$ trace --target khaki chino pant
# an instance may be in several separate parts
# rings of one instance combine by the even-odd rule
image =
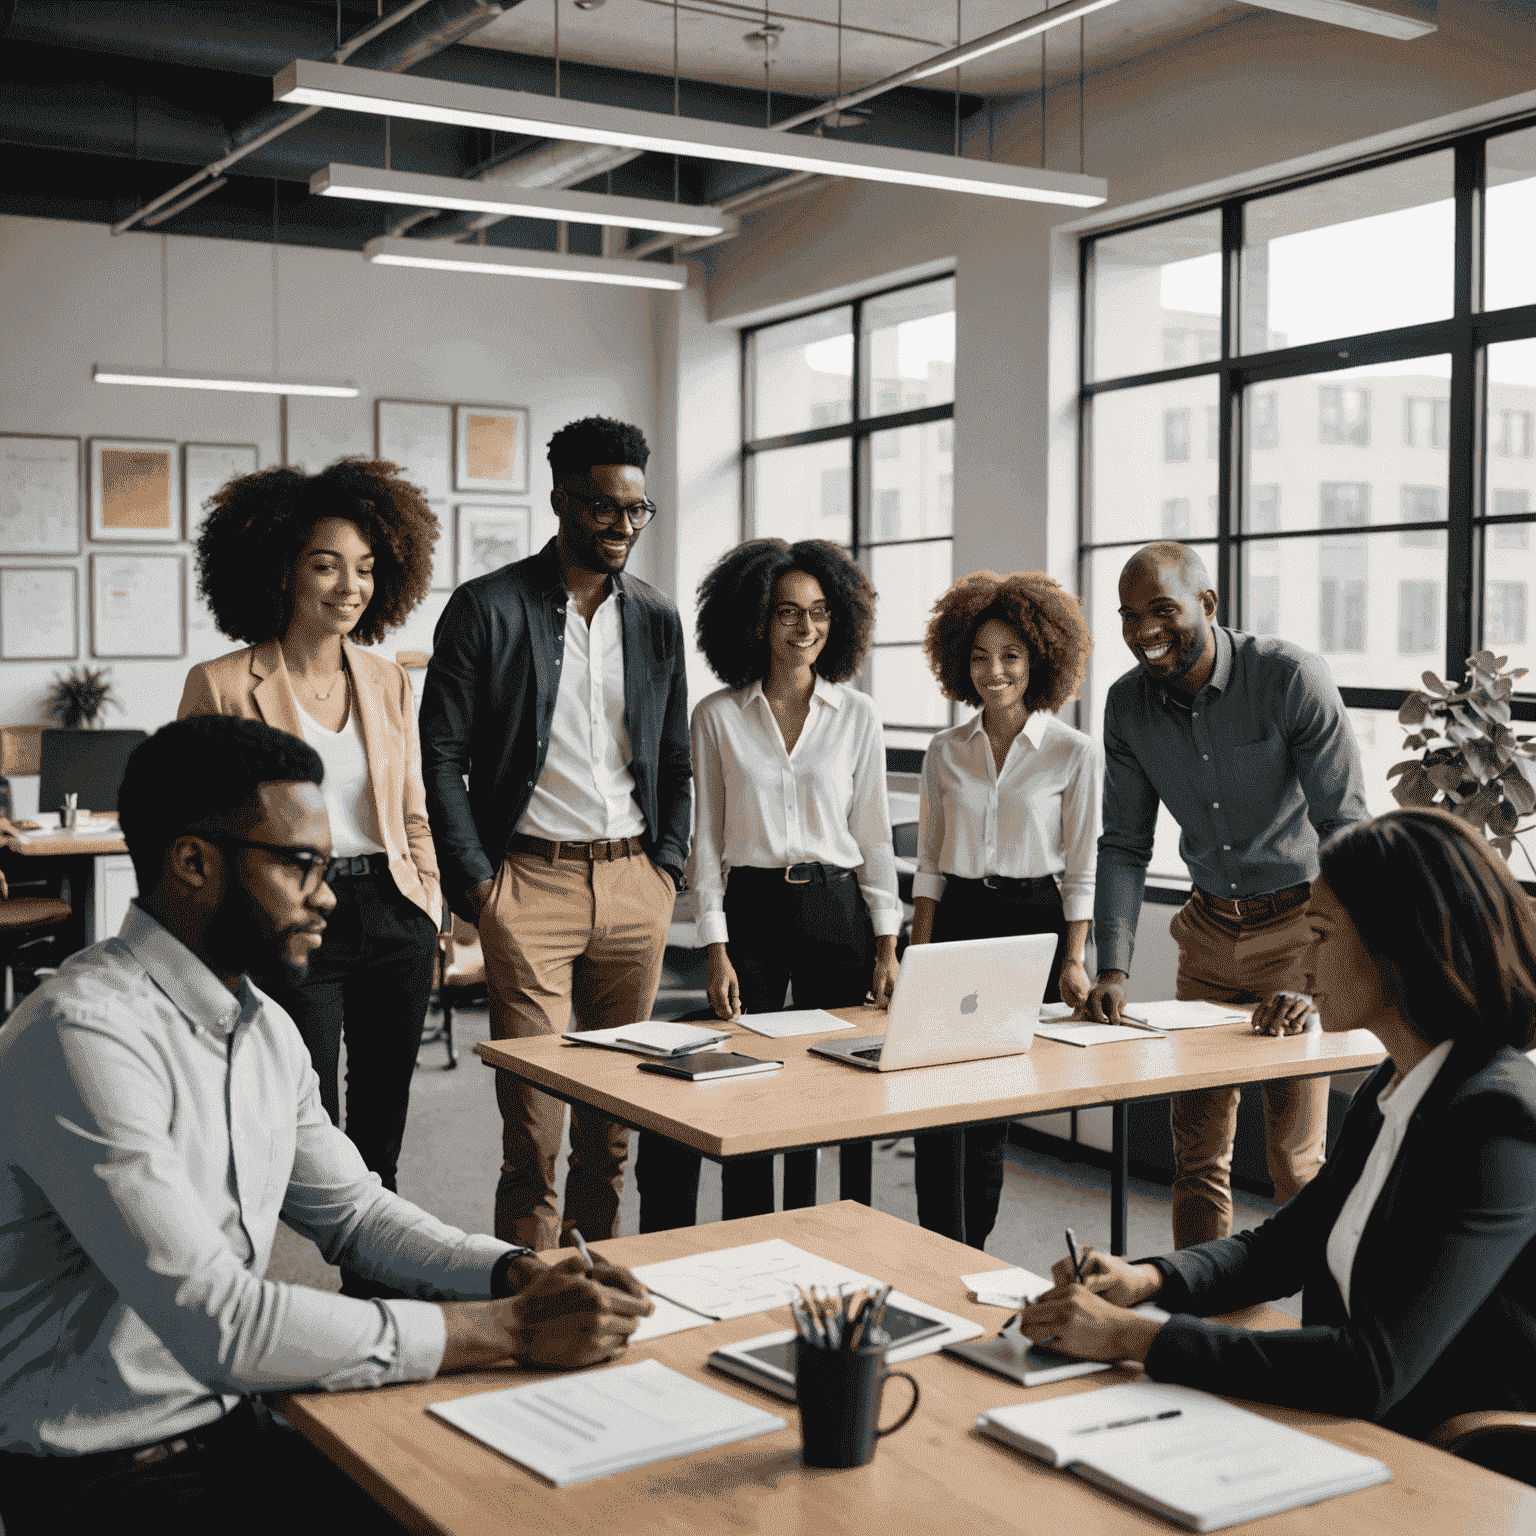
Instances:
[[[1257,1002],[1279,990],[1311,992],[1309,960],[1313,937],[1305,916],[1305,900],[1277,915],[1243,919],[1221,916],[1216,905],[1196,894],[1176,914],[1169,928],[1179,947],[1176,997],[1237,1004]],[[1234,1086],[1172,1096],[1170,1118],[1177,1166],[1172,1191],[1172,1224],[1177,1249],[1230,1234],[1232,1218],[1230,1175],[1240,1089]],[[1262,1085],[1267,1137],[1267,1162],[1278,1202],[1283,1204],[1320,1171],[1325,1157],[1328,1078],[1275,1080]]]
[[[576,1030],[618,1027],[649,1018],[659,982],[675,894],[671,879],[643,854],[594,864],[512,852],[504,858],[480,921],[494,1039],[523,1038],[565,1032],[574,1010]],[[569,1161],[563,1222],[556,1202],[555,1169],[565,1113],[563,1102],[496,1072],[496,1091],[503,1124],[503,1158],[495,1205],[495,1236],[538,1250],[560,1246],[573,1226],[592,1239],[616,1237],[629,1131],[589,1108],[572,1106]]]

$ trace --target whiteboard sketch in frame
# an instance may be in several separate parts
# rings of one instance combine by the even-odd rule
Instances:
[[[259,466],[258,448],[251,444],[185,443],[182,448],[183,501],[189,538],[194,538],[202,520],[205,503],[231,480],[255,472]]]
[[[453,467],[453,406],[443,403],[379,398],[375,400],[375,452],[378,459],[394,462],[401,467],[403,478],[420,488],[429,502],[450,497]]]
[[[158,658],[178,659],[186,654],[185,557],[179,554],[93,553],[90,558],[92,656],[101,659]]]
[[[527,505],[460,504],[455,507],[456,579],[461,583],[527,557],[530,543],[531,508]]]
[[[0,433],[0,555],[41,555],[80,553],[80,473],[81,441],[78,437]]]
[[[526,407],[486,405],[457,405],[454,409],[455,466],[454,489],[459,492],[476,491],[510,494],[526,494],[529,487],[529,414]]]
[[[71,661],[79,658],[78,621],[78,570],[74,567],[18,566],[0,568],[0,660]]]
[[[88,443],[90,499],[89,536],[92,541],[121,542],[176,542],[182,538],[181,478],[176,472],[175,457],[177,444],[173,441],[89,438]]]

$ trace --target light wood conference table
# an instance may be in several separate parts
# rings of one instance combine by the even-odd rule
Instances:
[[[630,1349],[629,1360],[649,1358],[786,1419],[783,1431],[559,1490],[427,1413],[428,1404],[537,1379],[535,1373],[514,1369],[482,1371],[368,1392],[293,1395],[281,1410],[292,1423],[411,1531],[466,1536],[535,1532],[542,1536],[743,1536],[925,1536],[1031,1530],[1087,1536],[1138,1536],[1177,1529],[1155,1515],[989,1439],[973,1427],[980,1411],[1136,1379],[1130,1369],[1029,1389],[937,1353],[903,1364],[921,1384],[921,1404],[909,1425],[883,1441],[869,1467],[828,1472],[801,1467],[796,1407],[705,1367],[707,1353],[721,1345],[791,1325],[785,1308],[669,1335]],[[1259,1536],[1377,1536],[1388,1532],[1508,1536],[1536,1529],[1536,1491],[1371,1424],[1324,1414],[1258,1408],[1271,1417],[1385,1462],[1394,1470],[1390,1483],[1235,1528]],[[913,1296],[996,1328],[1004,1314],[968,1302],[957,1276],[1003,1263],[982,1253],[849,1201],[605,1243],[597,1250],[612,1261],[635,1265],[777,1237],[892,1283]],[[1289,1317],[1256,1307],[1226,1320],[1250,1327],[1294,1326]],[[895,1383],[882,1416],[892,1422],[907,1402],[907,1384]]]
[[[1129,1178],[1126,1105],[1133,1100],[1279,1078],[1324,1076],[1375,1067],[1385,1055],[1376,1037],[1362,1030],[1333,1036],[1315,1031],[1288,1037],[1257,1037],[1246,1022],[1083,1048],[1037,1037],[1027,1054],[887,1073],[869,1072],[810,1053],[811,1043],[839,1035],[803,1036],[774,1040],[737,1028],[728,1046],[737,1052],[786,1062],[781,1072],[699,1085],[637,1070],[638,1057],[617,1051],[566,1045],[560,1036],[481,1042],[475,1049],[487,1063],[564,1101],[593,1107],[635,1130],[659,1132],[718,1162],[843,1143],[840,1193],[869,1204],[869,1156],[848,1157],[847,1145],[942,1128],[955,1132],[953,1234],[963,1238],[963,1126],[1107,1104],[1112,1108],[1110,1251],[1125,1253]],[[883,1033],[885,1011],[858,1007],[830,1011],[852,1022],[859,1036]]]
[[[128,846],[120,831],[108,834],[58,832],[50,835],[34,836],[26,841],[8,834],[0,838],[0,859],[12,880],[23,879],[34,873],[68,878],[73,916],[62,928],[66,951],[71,953],[109,935],[96,933],[95,911],[96,857],[128,853]]]

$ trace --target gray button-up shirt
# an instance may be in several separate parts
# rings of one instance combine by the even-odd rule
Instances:
[[[398,1289],[461,1299],[489,1295],[492,1266],[509,1245],[449,1228],[383,1188],[323,1109],[306,1049],[289,1015],[247,982],[235,996],[185,946],[135,904],[118,936],[73,957],[0,1028],[0,1450],[78,1455],[160,1440],[212,1422],[250,1392],[311,1386],[347,1389],[432,1377],[447,1341],[442,1308],[424,1300],[370,1302],[264,1280],[278,1217],[316,1242],[327,1258],[392,1280]]]
[[[1358,747],[1337,687],[1324,660],[1277,636],[1257,637],[1215,626],[1216,660],[1211,677],[1186,712],[1168,701],[1163,689],[1139,666],[1115,681],[1108,693],[1103,724],[1105,761],[1103,829],[1098,846],[1095,928],[1098,969],[1128,971],[1160,801],[1167,806],[1181,827],[1180,853],[1195,884],[1213,896],[1243,898],[1280,890],[1315,878],[1319,841],[1368,816]]]

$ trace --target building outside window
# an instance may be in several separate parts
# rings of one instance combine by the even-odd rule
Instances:
[[[1163,417],[1163,458],[1165,463],[1179,463],[1188,461],[1190,454],[1190,411],[1186,408],[1165,411]]]
[[[1135,547],[1163,536],[1173,502],[1188,501],[1190,544],[1209,565],[1221,621],[1237,629],[1278,635],[1325,657],[1344,697],[1364,760],[1369,805],[1377,812],[1393,805],[1386,770],[1405,755],[1395,712],[1426,669],[1459,680],[1467,656],[1486,645],[1530,670],[1511,701],[1515,721],[1536,722],[1536,643],[1527,612],[1536,556],[1536,269],[1529,232],[1536,226],[1536,116],[1333,173],[1249,193],[1082,240],[1080,587],[1096,642],[1078,717],[1083,729],[1099,731],[1106,688],[1131,663],[1118,638],[1117,574]],[[1217,457],[1169,453],[1198,414],[1218,427]],[[1150,867],[1156,875],[1185,878],[1175,828],[1162,819]],[[1170,334],[1213,333],[1220,346],[1204,361],[1169,344]]]
[[[1163,502],[1161,535],[1167,539],[1181,539],[1188,536],[1190,529],[1190,506],[1187,498],[1173,498]]]
[[[953,723],[953,707],[939,693],[921,652],[922,633],[932,604],[953,579],[953,526],[955,316],[953,278],[908,285],[744,332],[744,537],[825,538],[842,545],[864,566],[881,596],[871,657],[856,685],[872,693],[885,724],[888,757],[911,770],[933,731]]]

